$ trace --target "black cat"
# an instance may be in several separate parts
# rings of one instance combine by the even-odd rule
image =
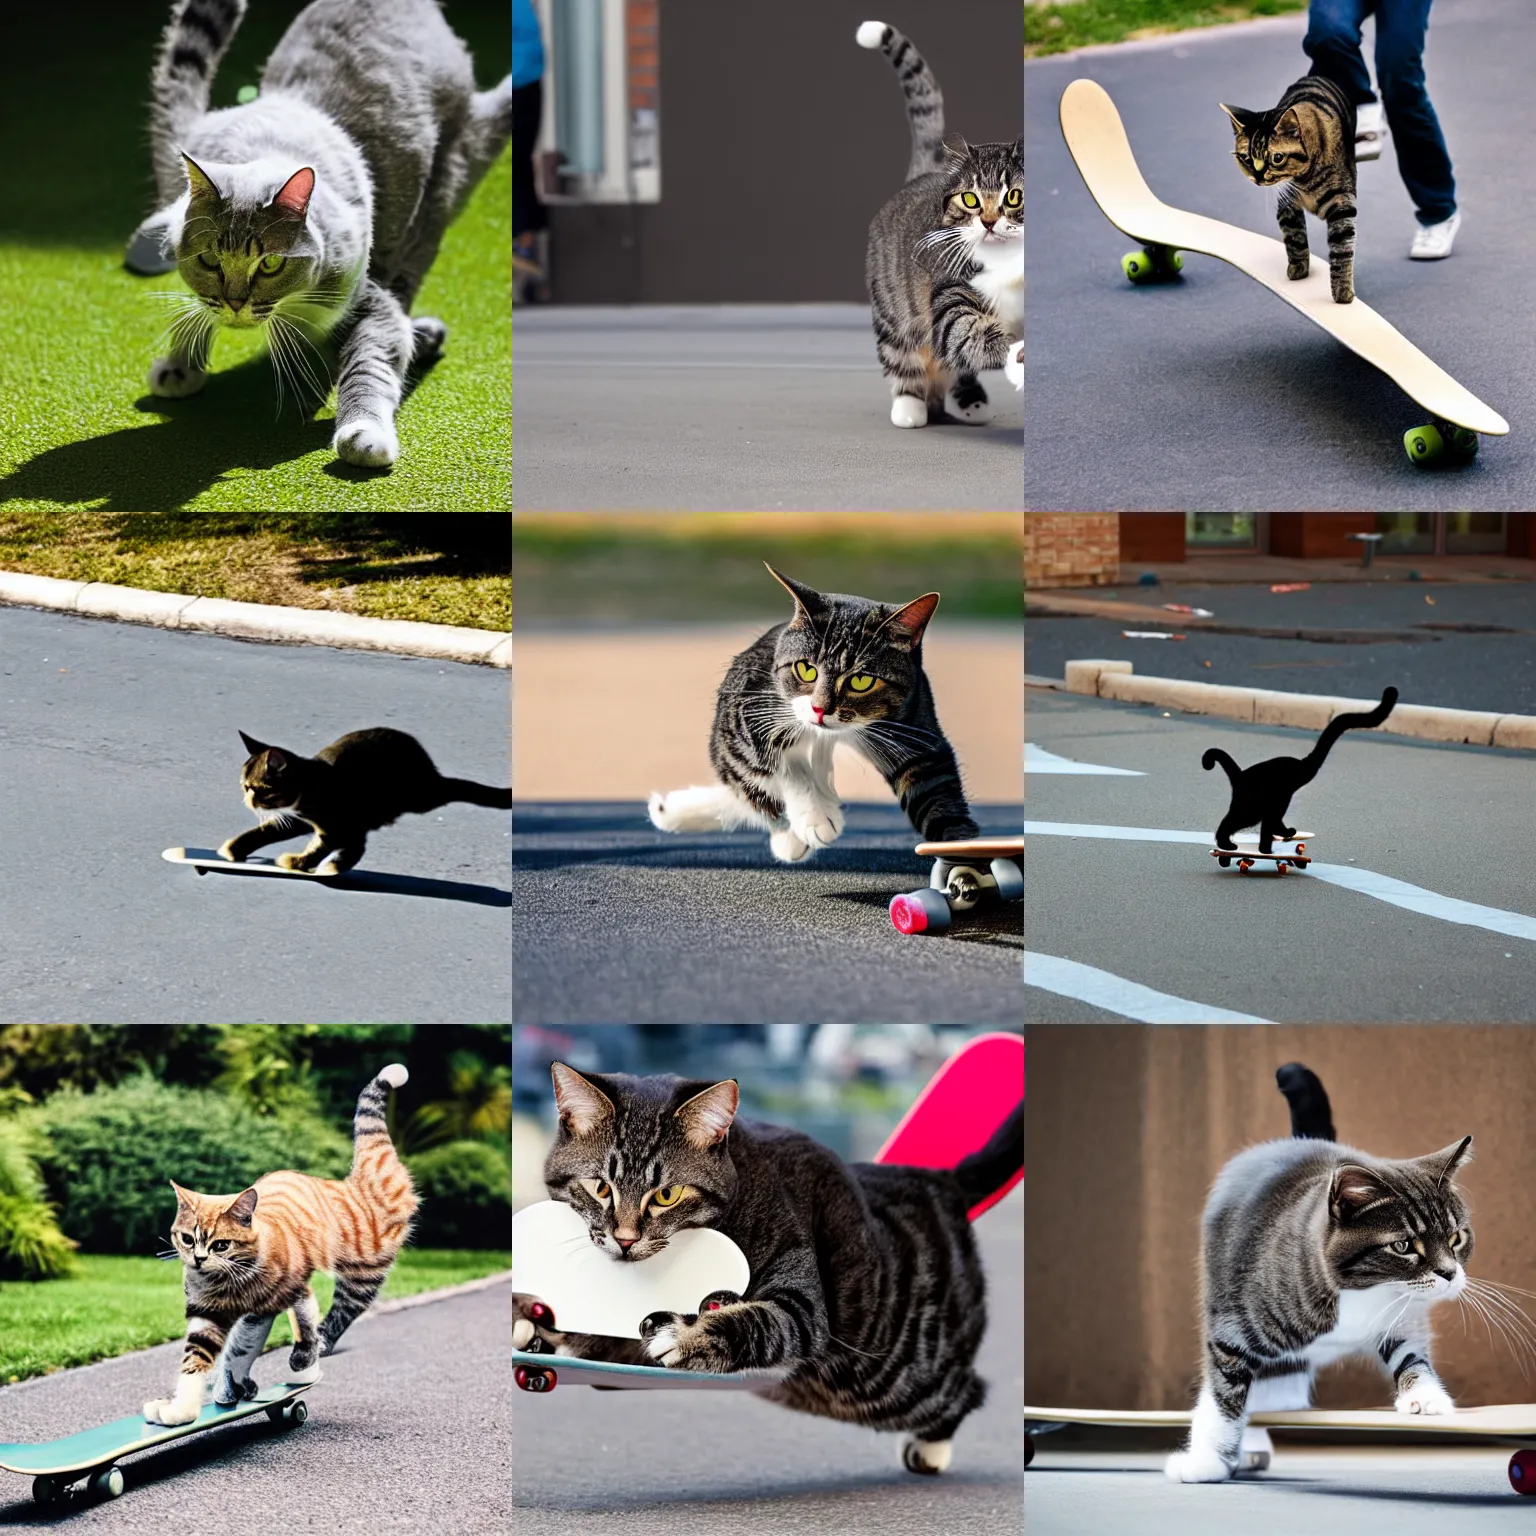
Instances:
[[[329,856],[337,874],[355,866],[365,850],[367,833],[392,823],[403,813],[427,813],[458,800],[499,809],[511,809],[511,790],[442,776],[423,747],[412,735],[388,727],[347,733],[309,759],[239,733],[250,755],[242,771],[242,794],[249,809],[283,813],[229,839],[218,851],[227,860],[240,863],[259,848],[312,830],[311,842],[300,852],[282,854],[276,862],[288,869],[313,871]]]
[[[1218,764],[1224,769],[1232,785],[1231,805],[1214,834],[1218,848],[1235,849],[1234,832],[1257,824],[1260,829],[1260,852],[1270,855],[1274,838],[1290,840],[1296,831],[1283,823],[1292,796],[1316,776],[1334,743],[1347,729],[1376,727],[1387,719],[1398,699],[1398,690],[1387,686],[1379,706],[1368,713],[1350,713],[1335,717],[1324,730],[1307,758],[1276,757],[1242,770],[1224,750],[1211,747],[1202,757],[1202,767],[1208,771]]]

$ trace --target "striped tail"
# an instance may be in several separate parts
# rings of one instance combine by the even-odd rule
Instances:
[[[196,118],[207,111],[212,78],[246,9],[246,0],[179,0],[166,30],[152,78],[151,132],[157,185],[162,205],[174,201],[186,188],[186,174],[180,155],[181,141]]]
[[[899,74],[906,100],[912,142],[906,180],[947,165],[942,143],[944,132],[943,98],[934,75],[909,39],[895,28],[878,21],[865,21],[856,31],[856,40],[863,48],[880,50]]]

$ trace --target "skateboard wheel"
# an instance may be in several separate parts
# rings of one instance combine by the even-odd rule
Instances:
[[[94,1473],[89,1480],[90,1491],[99,1498],[107,1499],[120,1497],[125,1487],[123,1472],[115,1465]]]
[[[1224,869],[1230,867],[1231,863],[1230,857],[1218,857],[1218,863],[1219,867]]]
[[[1448,457],[1455,463],[1466,463],[1475,457],[1478,451],[1479,441],[1477,434],[1469,429],[1442,423],[1440,427],[1441,435],[1445,439]]]
[[[1034,1437],[1026,1433],[1025,1436],[1025,1465],[1027,1466],[1031,1464],[1034,1458],[1035,1452],[1035,1446]]]
[[[1529,1496],[1536,1496],[1536,1450],[1523,1449],[1518,1451],[1511,1457],[1508,1468],[1508,1474],[1511,1485],[1517,1493]]]
[[[1125,254],[1121,259],[1122,270],[1129,281],[1138,285],[1152,281],[1156,275],[1156,267],[1150,255],[1145,250]]]
[[[1288,866],[1286,861],[1282,860],[1277,860],[1276,865],[1277,873],[1281,875],[1286,873]]]
[[[1300,842],[1295,845],[1295,851],[1298,856],[1305,853],[1305,842]]]
[[[281,1424],[284,1420],[284,1404],[276,1404],[267,1407],[265,1411],[266,1415],[273,1424]]]
[[[515,1369],[515,1382],[520,1389],[531,1392],[540,1393],[553,1390],[557,1383],[557,1375],[552,1371],[531,1370],[520,1366]]]
[[[890,914],[893,925],[903,934],[943,931],[949,927],[951,916],[950,906],[943,893],[929,887],[892,898],[890,906]]]
[[[40,1505],[52,1505],[58,1503],[62,1498],[65,1486],[61,1479],[51,1476],[40,1476],[34,1479],[32,1489],[34,1501]]]
[[[1444,455],[1446,446],[1440,431],[1432,424],[1408,430],[1404,435],[1403,441],[1410,461],[1420,465],[1435,462]]]
[[[1253,861],[1245,859],[1241,859],[1237,862],[1240,873],[1246,875],[1253,866]]]
[[[287,1418],[294,1427],[300,1426],[306,1422],[308,1417],[308,1411],[307,1404],[302,1401],[296,1401],[287,1407]]]
[[[1020,865],[1009,859],[998,858],[990,861],[989,870],[995,884],[997,898],[1002,901],[1013,901],[1022,899],[1023,891],[1023,877]]]

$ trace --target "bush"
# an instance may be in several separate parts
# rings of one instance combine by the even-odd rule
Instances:
[[[0,1120],[0,1279],[42,1280],[65,1277],[74,1271],[73,1244],[59,1229],[54,1211],[46,1200],[44,1184],[33,1159],[43,1150],[42,1138],[15,1119]]]
[[[351,1139],[311,1114],[292,1111],[262,1117],[244,1103],[212,1091],[171,1087],[144,1076],[85,1095],[71,1088],[53,1095],[31,1114],[49,1142],[39,1161],[48,1194],[59,1208],[61,1229],[90,1253],[149,1253],[163,1244],[176,1211],[169,1179],[202,1194],[237,1193],[267,1172],[287,1168],[327,1177],[343,1177],[350,1167]]]
[[[406,1160],[423,1204],[415,1222],[413,1242],[427,1248],[489,1249],[510,1250],[511,1191],[509,1157],[483,1142],[458,1140],[427,1150]]]

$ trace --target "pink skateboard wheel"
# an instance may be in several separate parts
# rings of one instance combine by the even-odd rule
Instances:
[[[928,927],[927,916],[920,905],[905,895],[898,895],[892,899],[889,910],[892,922],[896,929],[903,934],[923,933]]]

